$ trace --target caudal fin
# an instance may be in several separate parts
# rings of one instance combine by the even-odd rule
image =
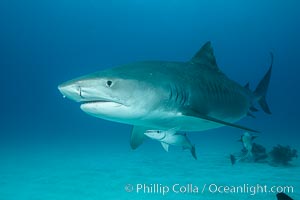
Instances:
[[[191,149],[191,153],[193,157],[197,160],[196,152],[195,147],[195,145],[193,145]]]
[[[231,154],[230,157],[231,163],[233,166],[236,162],[237,161],[235,156]]]
[[[259,83],[257,87],[254,92],[254,93],[258,100],[257,100],[259,104],[265,113],[270,114],[271,114],[271,112],[268,105],[266,101],[266,96],[270,80],[272,70],[273,60],[273,53],[270,53],[271,57],[271,64],[269,68],[269,69],[263,78]]]

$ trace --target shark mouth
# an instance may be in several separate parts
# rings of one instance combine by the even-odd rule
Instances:
[[[114,103],[118,104],[123,105],[122,103],[111,100],[105,99],[101,99],[97,100],[84,100],[80,102],[82,105],[87,104],[85,105],[90,104],[105,103]]]
[[[85,101],[87,100],[81,101],[81,104],[87,104],[100,103],[113,102],[115,102],[110,100],[106,100],[102,99],[104,100],[95,100]]]
[[[82,95],[82,91],[80,86],[78,89],[79,89],[79,95],[81,98],[80,104],[81,103],[83,105],[93,104],[104,103],[113,103],[121,105],[123,105],[122,103],[109,99],[100,97],[92,99],[93,98],[89,99],[86,99],[86,97]]]

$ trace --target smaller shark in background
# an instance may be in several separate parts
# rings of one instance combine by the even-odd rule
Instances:
[[[186,134],[176,133],[176,129],[171,129],[166,131],[156,130],[147,130],[144,134],[150,138],[158,141],[161,142],[162,146],[168,153],[169,145],[180,146],[184,148],[182,149],[189,149],[191,152],[192,156],[196,159],[197,159],[195,148],[195,146],[191,144],[191,143]]]

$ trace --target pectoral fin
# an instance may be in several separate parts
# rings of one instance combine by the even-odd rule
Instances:
[[[195,145],[193,145],[191,149],[191,153],[193,157],[197,160],[196,152]]]
[[[251,140],[252,138],[252,141],[259,136],[252,136]]]
[[[161,144],[165,151],[168,152],[169,150],[168,151],[169,147],[169,144],[165,143],[166,142],[161,142]]]
[[[131,131],[130,144],[131,148],[134,149],[138,148],[143,142],[146,136],[143,134],[150,128],[139,126],[133,126],[132,133]]]
[[[252,113],[248,111],[247,116],[254,118],[256,118]]]
[[[260,132],[246,127],[235,124],[228,122],[217,119],[206,115],[203,115],[192,110],[186,110],[182,112],[183,115],[199,118],[212,122],[224,125],[229,126],[240,129],[245,130],[250,132],[254,132],[258,133]]]

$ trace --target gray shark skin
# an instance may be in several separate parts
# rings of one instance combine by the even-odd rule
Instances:
[[[266,113],[271,113],[265,99],[270,79],[273,60],[269,69],[253,93],[248,87],[244,87],[231,80],[218,68],[210,42],[207,42],[196,54],[190,61],[184,62],[150,61],[127,64],[116,67],[77,78],[66,82],[58,86],[59,91],[66,97],[81,104],[80,108],[89,115],[111,121],[133,125],[130,143],[133,149],[137,148],[143,141],[145,137],[144,134],[147,130],[168,130],[178,126],[180,131],[201,131],[215,128],[223,126],[229,126],[252,132],[258,132],[252,129],[235,124],[233,124],[255,110],[254,105],[257,101]]]

